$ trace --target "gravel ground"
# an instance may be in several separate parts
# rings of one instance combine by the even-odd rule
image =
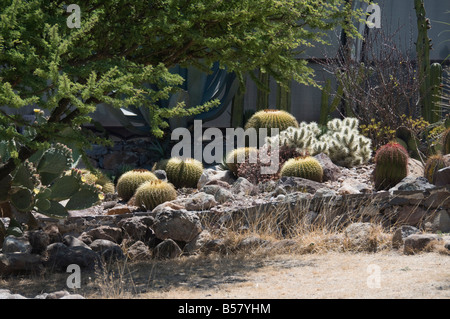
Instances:
[[[152,291],[140,294],[138,298],[202,299],[206,298],[225,299],[255,299],[259,298],[268,299],[326,299],[330,298],[373,299],[435,299],[450,299],[450,257],[436,253],[428,253],[411,256],[405,256],[395,252],[371,254],[334,253],[293,256],[284,255],[271,257],[263,260],[258,260],[241,265],[229,262],[221,266],[211,264],[209,271],[200,271],[194,267],[180,272],[190,279],[183,283],[183,275],[174,276],[173,281],[167,278],[165,282],[159,282]]]

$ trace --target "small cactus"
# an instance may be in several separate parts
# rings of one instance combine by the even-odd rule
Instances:
[[[238,148],[229,152],[226,157],[225,162],[226,165],[232,173],[236,176],[238,175],[238,164],[244,163],[245,161],[253,159],[253,162],[256,162],[258,154],[258,149],[253,147],[241,147],[243,148]]]
[[[133,170],[122,174],[117,183],[117,188],[118,196],[122,198],[124,201],[128,201],[135,193],[138,187],[145,182],[157,180],[157,177],[151,172],[147,170],[142,170],[136,169],[138,170]]]
[[[257,131],[261,128],[266,128],[269,129],[267,133],[270,137],[272,128],[278,128],[280,132],[287,129],[289,127],[298,127],[299,125],[295,117],[289,113],[285,111],[272,109],[268,109],[256,112],[248,121],[245,126],[245,129],[251,128],[255,128]]]
[[[447,165],[446,161],[442,155],[438,154],[439,155],[434,155],[429,157],[427,160],[424,171],[424,176],[430,183],[434,184],[435,180],[435,173],[439,170],[446,167]]]
[[[172,183],[175,187],[180,188],[186,187],[187,188],[196,188],[198,181],[203,173],[203,167],[202,163],[197,160],[190,158],[184,159],[175,157],[170,159],[167,163],[166,168],[166,172],[168,181]]]
[[[111,194],[115,192],[115,187],[113,182],[105,175],[99,172],[93,173],[88,170],[82,168],[81,172],[83,176],[83,177],[88,184],[94,184],[102,187],[101,188],[101,189],[104,194]]]
[[[135,204],[148,210],[153,210],[157,206],[167,201],[175,200],[177,197],[177,193],[175,189],[172,184],[160,180],[156,180],[143,183],[136,191],[135,200]]]
[[[407,176],[407,169],[409,158],[407,150],[399,144],[394,142],[391,142],[379,148],[375,156],[375,165],[374,174],[375,190],[381,190],[388,189],[393,187]]]
[[[442,143],[443,143],[442,147],[442,151],[443,155],[450,154],[450,128],[447,128],[445,132],[444,133]]]
[[[155,163],[154,164],[152,168],[152,172],[156,171],[157,170],[166,170],[167,162],[168,164],[169,159],[162,159]]]
[[[288,176],[299,177],[307,179],[318,182],[322,182],[323,174],[323,169],[319,162],[315,158],[308,156],[304,157],[299,157],[291,159],[286,162],[281,169],[281,176],[283,177]]]

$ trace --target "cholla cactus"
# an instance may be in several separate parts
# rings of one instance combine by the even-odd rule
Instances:
[[[343,120],[336,119],[329,122],[327,126],[328,127],[328,131],[325,135],[321,137],[320,142],[328,144],[328,148],[325,153],[327,153],[330,158],[335,164],[346,167],[351,167],[367,163],[371,156],[371,140],[361,135],[358,130],[359,122],[356,118],[347,118]]]
[[[274,143],[278,142],[281,148],[283,146],[296,149],[299,152],[304,152],[315,153],[316,148],[318,147],[317,142],[318,144],[317,137],[321,132],[316,122],[308,123],[303,122],[297,127],[290,127],[283,131],[277,136],[272,138],[266,138],[266,144]]]

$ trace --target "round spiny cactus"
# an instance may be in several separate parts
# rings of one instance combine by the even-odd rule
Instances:
[[[445,159],[442,155],[438,154],[439,155],[434,155],[429,157],[427,160],[424,171],[424,176],[430,183],[434,184],[435,180],[435,173],[439,170],[443,168],[447,167],[447,163]]]
[[[450,154],[450,128],[447,128],[445,132],[444,133],[443,138],[443,142],[442,151],[443,155]]]
[[[238,168],[239,164],[246,162],[248,159],[253,160],[254,163],[256,163],[258,155],[258,149],[253,147],[241,147],[243,148],[238,148],[233,150],[228,153],[226,157],[225,162],[226,165],[235,176],[237,176],[238,172]]]
[[[153,210],[157,206],[167,201],[175,200],[177,197],[177,193],[175,189],[172,184],[159,180],[152,181],[146,182],[139,186],[136,191],[135,198],[135,204],[148,210]]]
[[[158,179],[153,173],[147,170],[141,170],[133,170],[122,174],[117,183],[117,190],[118,194],[123,200],[128,201],[132,197],[139,186],[144,183],[150,181],[154,181]]]
[[[180,188],[184,187],[189,188],[196,188],[199,180],[203,172],[203,167],[202,163],[197,160],[190,158],[185,159],[174,157],[167,162],[166,169],[167,178],[175,187]]]
[[[375,164],[374,175],[375,189],[380,190],[392,188],[407,176],[407,169],[409,157],[407,150],[401,145],[395,142],[391,142],[379,148],[375,156]]]
[[[267,133],[270,137],[272,128],[278,128],[280,132],[285,130],[290,127],[300,127],[295,117],[289,113],[285,111],[281,110],[268,109],[266,110],[258,111],[250,118],[245,126],[245,129],[251,128],[255,128],[257,131],[261,128],[266,128],[269,129]]]
[[[283,166],[280,173],[282,177],[288,176],[299,177],[307,179],[318,182],[322,182],[323,174],[323,169],[319,162],[315,158],[308,156],[304,157],[299,157],[288,160]]]

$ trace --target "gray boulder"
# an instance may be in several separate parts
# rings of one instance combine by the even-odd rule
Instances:
[[[17,274],[26,273],[40,273],[43,269],[43,265],[44,267],[42,256],[36,254],[22,253],[8,253],[6,254],[0,254],[0,276],[5,275]]]
[[[243,196],[254,195],[258,193],[259,188],[246,179],[242,177],[239,177],[233,184],[231,190],[234,194]]]
[[[213,181],[221,181],[225,182],[229,184],[233,184],[235,180],[236,179],[231,171],[227,170],[226,170],[205,169],[199,179],[197,186],[199,190],[207,184]]]
[[[0,289],[0,299],[4,300],[9,299],[7,300],[16,299],[29,299],[19,294],[13,294],[7,289]]]
[[[186,209],[189,211],[199,211],[208,210],[217,205],[218,204],[213,195],[207,194],[203,192],[198,192],[191,197],[186,200],[185,205]]]
[[[155,220],[153,227],[156,237],[162,240],[169,239],[169,238],[177,241],[188,242],[192,241],[202,230],[202,226],[199,217],[194,213],[183,210],[164,211],[157,214]]]
[[[425,191],[430,190],[436,187],[435,185],[429,183],[427,179],[426,178],[422,176],[418,177],[414,176],[407,176],[400,182],[388,191],[391,191],[389,192],[398,191]]]
[[[27,238],[23,237],[18,237],[11,235],[7,236],[6,236],[3,242],[3,253],[30,253],[32,249],[32,247],[30,243]]]
[[[420,233],[420,231],[418,228],[408,225],[404,225],[400,227],[394,232],[392,239],[392,247],[396,249],[397,249],[401,248],[404,244],[404,240],[410,235]]]
[[[149,259],[153,256],[148,246],[146,245],[141,241],[138,241],[134,243],[134,244],[127,248],[127,252],[128,258],[132,260],[132,261]]]
[[[404,239],[404,254],[408,254],[406,255],[418,253],[424,250],[428,247],[428,245],[434,241],[440,241],[442,240],[438,235],[434,234],[413,234]]]
[[[111,241],[103,239],[98,239],[94,241],[90,244],[90,248],[94,251],[98,253],[103,259],[107,261],[124,259],[125,257],[122,250],[119,245]]]
[[[61,243],[54,243],[47,247],[48,258],[45,262],[45,267],[58,271],[65,272],[68,266],[72,264],[76,264],[81,268],[85,270],[92,271],[102,268],[100,256],[94,251],[81,246],[73,247],[69,247]]]
[[[41,230],[37,230],[35,231],[31,231],[27,232],[27,237],[32,247],[32,251],[31,252],[36,254],[40,254],[44,252],[49,244],[50,244],[50,239],[49,235],[45,232]]]
[[[435,180],[435,185],[437,186],[441,186],[450,185],[450,166],[440,169],[437,173],[436,171]]]
[[[347,244],[351,249],[359,251],[366,251],[375,252],[377,249],[377,238],[375,230],[376,230],[375,225],[370,223],[352,223],[345,229],[344,234]]]
[[[341,170],[339,166],[335,165],[327,155],[323,153],[321,153],[314,156],[314,158],[318,160],[318,161],[321,165],[323,169],[323,182],[328,181],[337,181],[341,174]]]
[[[130,238],[133,240],[141,240],[145,241],[151,236],[152,230],[148,227],[146,223],[145,217],[136,216],[130,218],[122,219],[117,225],[122,228],[128,236]],[[152,218],[152,223],[154,221]]]

